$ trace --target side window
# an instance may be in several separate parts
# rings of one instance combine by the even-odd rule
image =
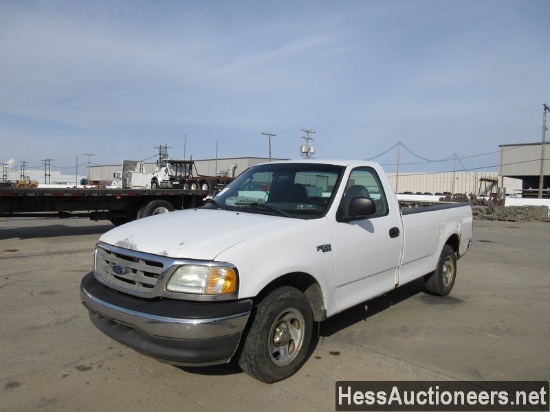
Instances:
[[[386,196],[384,192],[383,187],[375,170],[371,168],[366,167],[364,168],[358,168],[353,170],[346,185],[346,189],[342,201],[342,209],[344,213],[347,213],[351,200],[356,197],[366,197],[370,198],[374,201],[376,208],[376,212],[372,217],[384,216],[388,214],[388,206]]]

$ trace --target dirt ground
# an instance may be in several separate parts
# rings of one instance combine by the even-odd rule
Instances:
[[[1,218],[0,226],[0,411],[77,411],[120,410],[145,411],[260,411],[300,410],[305,411],[331,411],[335,409],[335,382],[346,380],[550,380],[550,299],[550,248],[550,224],[476,221],[473,248],[458,263],[458,277],[453,291],[447,298],[424,294],[421,282],[415,282],[369,302],[367,312],[363,304],[348,310],[322,323],[319,342],[305,366],[293,377],[272,386],[255,381],[232,364],[206,368],[180,368],[164,364],[139,354],[111,340],[93,326],[79,298],[79,284],[82,277],[91,270],[94,245],[101,234],[113,227],[109,224],[76,219],[72,220]]]

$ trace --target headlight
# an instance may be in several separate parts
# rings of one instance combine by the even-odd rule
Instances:
[[[170,278],[166,286],[167,290],[173,292],[198,294],[217,295],[230,294],[236,290],[237,282],[237,275],[234,269],[228,267],[216,266],[192,265],[183,265],[176,269]]]

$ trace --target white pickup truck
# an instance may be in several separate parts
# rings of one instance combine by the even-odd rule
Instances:
[[[310,160],[266,163],[249,168],[203,207],[152,216],[115,228],[101,236],[96,247],[94,269],[81,281],[81,298],[94,324],[108,336],[142,353],[171,364],[189,366],[211,365],[237,360],[241,368],[256,379],[270,383],[284,379],[295,373],[307,359],[316,324],[346,309],[374,298],[423,276],[428,293],[445,296],[453,288],[457,271],[457,260],[470,248],[473,222],[470,204],[450,204],[402,209],[381,167],[374,162]]]

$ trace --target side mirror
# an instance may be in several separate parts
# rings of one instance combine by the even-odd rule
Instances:
[[[349,207],[348,214],[351,218],[362,217],[366,217],[374,215],[376,211],[376,206],[373,200],[369,198],[363,197],[356,197],[351,200]]]

